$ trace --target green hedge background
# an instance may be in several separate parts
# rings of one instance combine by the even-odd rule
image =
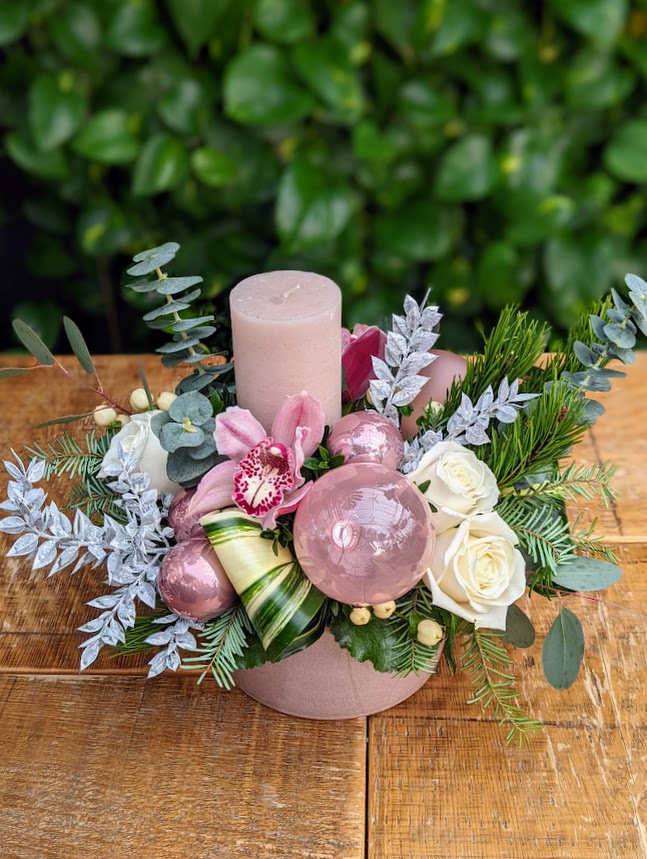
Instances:
[[[95,351],[151,348],[137,311],[125,308],[121,275],[128,256],[171,238],[183,244],[176,270],[205,276],[205,298],[223,309],[226,290],[251,272],[282,267],[313,269],[333,277],[344,289],[347,321],[379,322],[399,306],[406,290],[419,297],[429,285],[445,312],[442,345],[470,350],[506,302],[518,302],[559,329],[630,270],[647,273],[645,190],[647,179],[647,0],[556,0],[520,3],[516,0],[159,0],[6,0],[0,4],[0,118],[2,139],[0,226],[4,302],[56,347],[62,312],[80,321]],[[2,332],[4,346],[11,345],[8,320]]]

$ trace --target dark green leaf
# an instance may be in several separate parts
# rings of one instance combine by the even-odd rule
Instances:
[[[139,144],[135,136],[127,113],[116,107],[103,110],[95,114],[80,131],[72,143],[73,150],[78,154],[88,159],[108,164],[123,164],[132,161],[135,157],[139,148]]]
[[[100,18],[95,8],[86,2],[74,2],[57,10],[56,14],[50,19],[52,35],[59,51],[70,60],[79,65],[92,68],[99,64],[101,60],[100,44],[101,40],[101,23]]]
[[[464,46],[483,37],[489,22],[489,16],[479,5],[475,0],[453,0],[445,6],[440,25],[432,41],[432,54],[436,56],[447,56],[455,53]]]
[[[185,179],[189,166],[188,154],[182,141],[164,132],[159,132],[148,139],[142,148],[137,159],[133,173],[133,193],[137,196],[148,196],[167,191],[177,186]]]
[[[303,248],[329,241],[337,236],[345,227],[352,213],[354,197],[350,187],[341,181],[330,178],[322,171],[303,161],[295,161],[285,172],[280,183],[277,201],[276,220],[278,230],[283,242],[292,249]]]
[[[393,653],[397,638],[392,624],[375,620],[364,626],[358,626],[352,623],[343,611],[332,621],[330,629],[338,644],[350,653],[356,661],[361,662],[370,661],[377,670],[385,672],[394,670]]]
[[[216,22],[230,4],[230,0],[166,0],[166,4],[176,29],[185,43],[192,57],[196,56],[200,48],[209,41],[214,32]]]
[[[402,114],[412,125],[424,128],[435,128],[442,127],[454,117],[456,111],[455,100],[453,96],[438,86],[424,79],[413,79],[406,82],[399,91],[399,104]]]
[[[567,78],[567,98],[572,107],[591,110],[607,108],[620,103],[628,96],[634,84],[634,76],[627,70],[611,63],[606,55],[594,50],[585,50],[580,53],[569,67]]]
[[[68,173],[68,163],[64,154],[59,148],[45,153],[39,149],[27,135],[13,131],[8,133],[5,139],[6,150],[13,161],[26,172],[39,178],[59,180],[65,178]]]
[[[524,612],[517,605],[513,604],[508,607],[506,622],[506,628],[503,640],[515,647],[522,648],[528,648],[535,642],[535,632],[533,624]]]
[[[584,636],[581,624],[577,617],[566,608],[562,608],[547,634],[542,650],[542,658],[545,675],[550,685],[557,689],[565,689],[571,686],[577,677],[584,653]]]
[[[286,58],[280,50],[268,45],[256,44],[239,54],[226,69],[224,83],[225,112],[235,121],[251,125],[278,125],[292,123],[306,116],[311,111],[312,97],[292,78]]]
[[[29,119],[34,138],[41,149],[45,151],[55,148],[70,138],[79,128],[83,120],[86,108],[86,100],[79,91],[74,88],[74,80],[68,72],[57,77],[53,75],[44,75],[34,81],[29,92]]]
[[[612,174],[625,182],[647,182],[647,119],[635,119],[626,122],[618,127],[604,152],[605,163]]]
[[[459,232],[460,222],[456,210],[448,206],[443,207],[430,200],[426,199],[411,202],[402,210],[384,213],[376,218],[375,227],[375,237],[378,245],[381,249],[417,262],[438,259],[447,254]]]
[[[498,177],[497,168],[489,138],[478,134],[472,134],[461,139],[448,150],[443,158],[439,167],[435,185],[435,194],[438,199],[444,201],[465,201],[481,199],[491,191]]]
[[[64,317],[63,322],[69,343],[71,348],[85,372],[92,376],[96,373],[91,355],[81,332],[77,325],[69,317]]]
[[[127,212],[110,202],[106,202],[103,206],[96,207],[82,212],[78,220],[76,230],[79,243],[84,252],[89,255],[110,255],[123,250],[130,244],[134,236],[134,225],[127,221]]]
[[[209,111],[208,96],[204,86],[193,78],[181,78],[174,82],[161,98],[158,105],[159,114],[166,124],[175,131],[184,134],[199,134],[204,130],[209,118]]]
[[[483,252],[479,260],[477,271],[477,288],[486,306],[499,312],[508,304],[521,303],[526,288],[521,275],[521,265],[518,252],[512,245],[506,242],[492,242]]]
[[[210,147],[205,146],[194,150],[191,155],[191,166],[197,178],[205,185],[209,187],[221,187],[229,184],[235,180],[238,169],[236,163],[228,156]]]
[[[144,57],[156,52],[166,43],[166,33],[160,24],[157,14],[155,3],[151,0],[126,0],[115,5],[113,14],[109,24],[106,36],[106,42],[112,50],[130,57]]]
[[[29,0],[11,0],[0,4],[0,45],[6,45],[20,38],[26,30],[29,18],[30,4]]]
[[[29,353],[38,360],[41,364],[50,366],[55,363],[54,357],[50,351],[33,329],[20,319],[16,319],[12,322],[12,326],[16,335]]]
[[[255,25],[259,32],[268,40],[284,44],[290,44],[307,39],[313,32],[315,25],[315,20],[307,0],[258,0],[255,10]]]
[[[583,35],[597,42],[609,45],[613,43],[622,27],[628,12],[628,6],[626,0],[549,0],[552,6],[560,17]]]
[[[298,43],[293,50],[293,61],[300,76],[319,99],[334,112],[336,121],[350,124],[356,122],[362,114],[364,107],[364,96],[356,69],[352,66],[344,49],[332,39],[319,39],[314,41]]]
[[[606,589],[621,579],[622,571],[617,565],[596,558],[580,556],[567,564],[558,567],[552,579],[556,584],[574,591],[594,591]]]

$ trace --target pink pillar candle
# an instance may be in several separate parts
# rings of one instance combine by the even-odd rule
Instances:
[[[333,425],[341,416],[341,294],[339,287],[332,280],[317,274],[298,271],[275,271],[252,276],[239,283],[230,293],[234,366],[238,405],[251,411],[268,432],[277,409],[286,396],[297,394],[304,390],[321,403],[327,425]]]

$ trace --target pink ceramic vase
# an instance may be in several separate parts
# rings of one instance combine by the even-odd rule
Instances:
[[[426,683],[430,675],[423,673],[402,678],[375,670],[370,662],[358,663],[338,645],[327,629],[323,636],[310,647],[278,663],[268,663],[259,667],[234,673],[235,682],[242,691],[266,706],[285,714],[309,719],[330,720],[347,719],[371,715],[396,705],[412,695]]]

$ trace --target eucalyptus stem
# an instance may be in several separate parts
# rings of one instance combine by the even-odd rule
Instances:
[[[166,279],[167,275],[158,267],[155,270],[159,281]],[[177,311],[171,311],[172,316],[176,322],[180,322],[182,319]],[[200,361],[195,365],[199,375],[204,375],[204,370],[202,367]],[[191,356],[197,356],[197,354],[192,346],[188,346],[188,351]],[[186,332],[182,331],[181,330],[180,335],[183,340],[188,340],[189,338]],[[169,295],[165,296],[168,305],[169,304],[173,303],[173,298]]]

